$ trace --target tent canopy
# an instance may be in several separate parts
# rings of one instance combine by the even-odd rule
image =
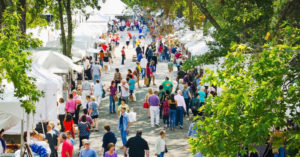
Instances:
[[[120,0],[107,0],[101,7],[100,13],[105,16],[120,16],[133,14],[133,11],[129,11],[132,9],[128,9],[126,4],[124,3]]]
[[[70,69],[74,70],[78,72],[82,72],[83,68],[84,67],[74,64],[72,60],[66,56],[63,55],[63,54],[50,50],[41,50],[33,53],[33,57],[32,58],[34,63],[38,64],[39,65],[53,73],[68,73]]]

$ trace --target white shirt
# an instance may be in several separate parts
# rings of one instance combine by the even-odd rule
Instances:
[[[129,96],[129,85],[127,83],[124,85],[127,89],[128,88],[127,90],[123,87],[121,83],[119,85],[121,88],[121,96],[124,97],[128,97]]]
[[[96,83],[94,86],[94,96],[102,96],[102,91],[103,93],[102,88],[102,84],[100,83]]]
[[[89,60],[85,60],[83,63],[84,67],[85,70],[89,69],[90,65]]]
[[[142,68],[146,68],[147,64],[147,59],[146,58],[142,58],[140,62],[141,69]]]
[[[65,103],[60,103],[58,107],[58,114],[60,115],[64,115],[65,113]]]
[[[91,89],[91,85],[88,81],[84,81],[82,84],[82,90],[90,90]]]
[[[185,110],[186,110],[186,106],[185,102],[184,97],[178,94],[173,98],[177,101],[177,103],[178,107],[182,106],[184,109]]]

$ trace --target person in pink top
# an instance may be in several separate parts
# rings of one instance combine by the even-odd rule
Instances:
[[[72,157],[73,155],[73,146],[71,141],[67,139],[67,137],[66,133],[61,133],[61,138],[63,142],[61,154],[62,157]]]
[[[66,108],[66,112],[71,113],[73,115],[74,115],[76,107],[76,102],[73,98],[73,94],[69,94],[69,99],[67,100],[65,110]]]

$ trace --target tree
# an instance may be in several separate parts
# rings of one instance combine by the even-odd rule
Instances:
[[[31,54],[30,52],[24,50],[31,48],[35,48],[39,46],[41,42],[35,39],[32,39],[29,35],[23,34],[19,27],[20,18],[16,11],[7,10],[2,13],[2,25],[1,23],[2,30],[0,33],[0,50],[1,48],[0,57],[0,62],[6,64],[0,64],[0,86],[2,92],[5,88],[5,86],[3,83],[4,79],[8,81],[13,83],[15,90],[15,96],[21,100],[21,106],[24,107],[27,113],[34,112],[35,110],[35,102],[37,102],[42,95],[42,92],[37,90],[37,88],[34,83],[34,78],[30,77],[26,74],[26,71],[30,70],[32,60],[28,58]]]

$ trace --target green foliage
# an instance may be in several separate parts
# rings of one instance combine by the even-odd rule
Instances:
[[[291,70],[290,65],[290,61],[296,54],[296,50],[300,49],[299,47],[292,47],[285,45],[265,45],[261,53],[257,53],[249,55],[254,50],[246,46],[236,44],[232,46],[232,51],[227,55],[223,66],[223,70],[219,70],[216,74],[212,71],[207,69],[204,76],[202,83],[216,84],[223,90],[222,94],[212,99],[211,97],[207,99],[207,103],[201,109],[207,117],[203,120],[199,120],[197,124],[200,129],[197,138],[189,141],[194,152],[200,151],[206,156],[211,156],[215,155],[222,156],[235,156],[238,152],[245,153],[245,148],[255,152],[254,146],[263,144],[267,141],[271,128],[275,126],[288,127],[287,120],[292,120],[299,125],[299,114],[286,114],[289,109],[294,113],[296,108],[300,106],[299,98],[300,88],[300,83],[294,81],[300,74],[299,70]],[[296,147],[293,143],[297,142],[297,138],[290,138],[288,141],[291,147]],[[295,132],[287,132],[288,135],[295,136]]]
[[[18,25],[19,21],[19,17],[16,12],[5,11],[3,15],[2,30],[0,33],[0,87],[5,88],[3,81],[5,78],[8,82],[12,82],[15,88],[15,96],[21,100],[21,106],[24,107],[27,113],[33,112],[35,111],[35,107],[34,103],[37,102],[42,95],[41,91],[38,91],[34,83],[34,79],[26,74],[26,71],[30,70],[31,64],[31,59],[29,59],[31,54],[28,50],[27,52],[26,49],[39,47],[38,46],[42,43],[36,39],[33,39],[28,35],[23,36],[19,29]]]

